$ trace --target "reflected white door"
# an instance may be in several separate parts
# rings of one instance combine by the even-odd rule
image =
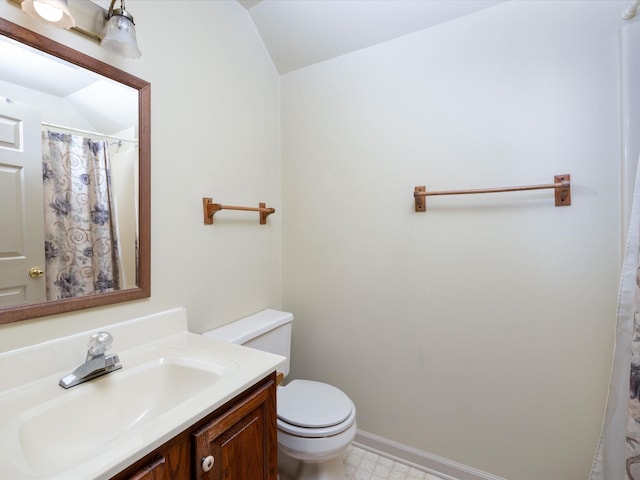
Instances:
[[[45,276],[32,278],[29,273],[31,269],[44,271],[44,254],[41,126],[40,112],[36,108],[8,100],[0,96],[0,307],[46,300]]]

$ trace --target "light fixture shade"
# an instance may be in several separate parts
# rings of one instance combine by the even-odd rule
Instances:
[[[142,55],[137,44],[135,26],[131,17],[125,10],[116,9],[108,21],[107,32],[102,41],[102,45],[107,49],[127,58],[138,58]]]
[[[70,11],[66,0],[23,0],[21,6],[22,10],[34,19],[40,20],[57,27],[68,29],[75,26],[75,21]]]

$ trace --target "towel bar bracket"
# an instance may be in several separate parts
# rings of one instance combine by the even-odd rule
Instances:
[[[426,192],[426,186],[416,186],[414,194],[415,202],[415,212],[426,212],[426,197],[423,195],[415,195]]]
[[[563,185],[554,188],[555,198],[555,207],[564,206],[571,206],[570,174],[566,174],[562,175],[554,175],[554,183]]]

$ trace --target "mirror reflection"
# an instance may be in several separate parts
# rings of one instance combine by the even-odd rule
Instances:
[[[133,87],[67,61],[0,35],[0,140],[0,324],[5,309],[22,308],[21,319],[38,315],[24,310],[27,305],[62,302],[64,312],[103,303],[94,301],[74,305],[73,300],[104,295],[109,303],[118,302],[117,292],[140,289],[140,164],[140,88]],[[135,294],[134,298],[148,296],[148,285],[143,286],[144,294]],[[148,137],[141,140],[148,149]]]

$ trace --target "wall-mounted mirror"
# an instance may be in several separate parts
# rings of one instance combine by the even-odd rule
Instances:
[[[122,302],[150,296],[150,83],[24,28],[0,18],[0,121],[0,324]]]

